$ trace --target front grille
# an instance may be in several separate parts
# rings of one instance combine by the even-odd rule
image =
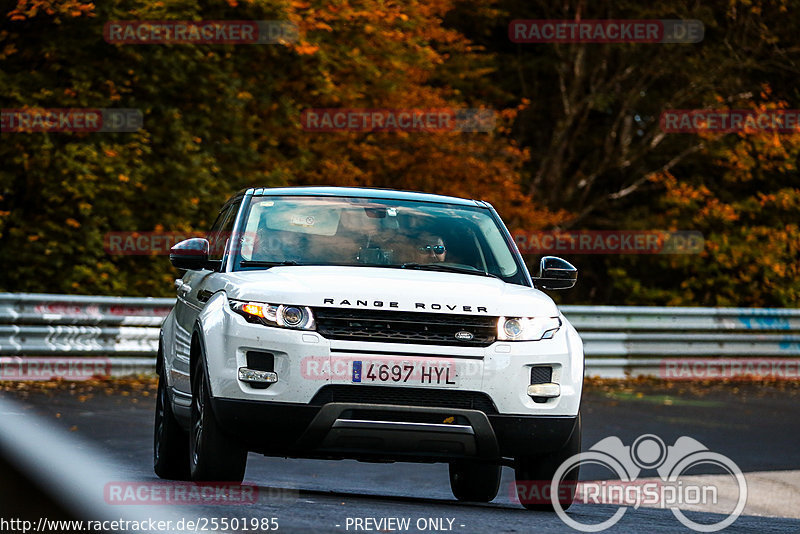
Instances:
[[[489,396],[481,392],[403,387],[340,385],[328,385],[321,388],[311,401],[311,405],[320,406],[328,403],[335,402],[370,404],[380,404],[478,410],[487,414],[498,414],[497,409]]]
[[[356,310],[336,308],[314,308],[314,312],[318,333],[328,339],[369,341],[482,347],[490,346],[496,339],[498,317],[431,313],[367,310]]]

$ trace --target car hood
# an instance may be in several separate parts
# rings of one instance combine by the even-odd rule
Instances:
[[[532,288],[506,283],[496,278],[475,275],[406,269],[347,266],[279,266],[264,270],[227,273],[225,291],[230,299],[301,305],[346,308],[505,316],[556,316],[560,313],[551,298],[540,291]]]

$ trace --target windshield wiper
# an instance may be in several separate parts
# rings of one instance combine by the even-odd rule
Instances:
[[[403,264],[399,267],[404,268],[423,270],[433,270],[475,275],[493,277],[502,280],[498,275],[475,269],[462,268],[454,266],[435,263],[430,263],[424,264],[413,262],[408,262]]]
[[[297,261],[292,260],[278,261],[272,261],[250,260],[241,260],[240,265],[243,267],[268,267],[281,266],[298,265]]]

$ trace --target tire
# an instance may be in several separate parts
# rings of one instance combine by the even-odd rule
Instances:
[[[192,392],[191,425],[189,440],[189,463],[192,481],[221,481],[239,483],[244,479],[248,451],[223,433],[212,411],[209,388],[202,360],[199,360],[192,376]]]
[[[172,411],[172,407],[167,392],[167,386],[164,374],[162,361],[160,371],[158,375],[158,386],[157,390],[154,429],[154,441],[153,456],[154,470],[157,476],[163,479],[176,480],[190,480],[189,459],[189,448],[188,433],[180,427]]]
[[[451,462],[449,468],[451,491],[458,501],[483,502],[490,502],[495,498],[499,490],[501,475],[501,466],[494,464],[486,464],[463,461]]]
[[[573,432],[569,439],[561,449],[550,453],[519,457],[515,459],[515,475],[517,491],[520,502],[526,509],[536,511],[554,511],[549,492],[545,494],[544,485],[549,486],[556,471],[562,463],[571,457],[581,452],[581,417],[579,413]],[[559,502],[564,510],[568,509],[574,500],[579,473],[579,466],[566,473],[562,480],[562,485],[558,486]]]

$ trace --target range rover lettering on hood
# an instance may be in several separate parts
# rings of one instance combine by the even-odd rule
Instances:
[[[416,302],[414,305],[414,310],[433,310],[438,311],[443,310],[456,311],[456,310],[468,313],[488,313],[487,307],[451,304],[429,303]],[[358,299],[353,300],[343,299],[339,300],[331,298],[325,298],[322,303],[331,305],[345,307],[349,306],[358,307],[378,307],[399,308],[399,303],[395,301],[391,301],[387,302],[379,300],[375,300],[371,301]]]

